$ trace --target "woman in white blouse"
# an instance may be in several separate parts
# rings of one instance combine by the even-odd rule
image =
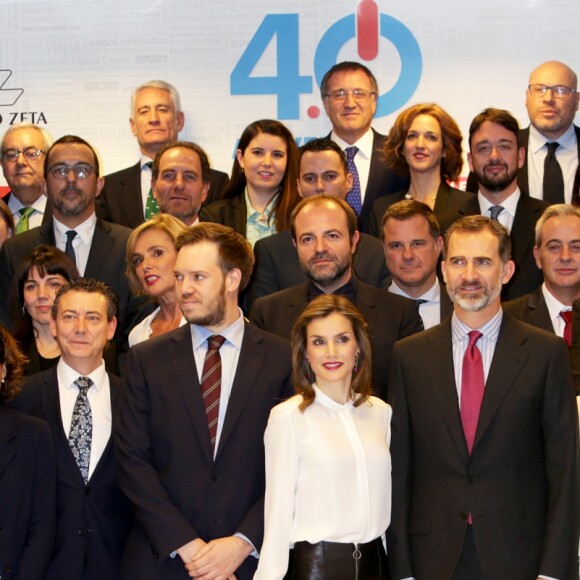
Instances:
[[[186,323],[178,303],[175,288],[174,267],[177,255],[175,244],[178,235],[187,228],[184,223],[171,215],[162,213],[143,223],[134,230],[127,241],[126,255],[127,269],[126,273],[133,293],[137,295],[147,294],[159,307],[131,330],[128,339],[130,347],[154,336],[163,334]]]
[[[272,409],[265,435],[266,462],[265,533],[255,580],[277,580],[285,577],[297,580],[373,580],[386,577],[386,557],[384,549],[384,534],[390,522],[391,506],[391,462],[389,454],[391,407],[371,394],[371,350],[362,315],[346,298],[334,295],[323,295],[313,300],[298,319],[292,332],[294,385],[298,394]]]

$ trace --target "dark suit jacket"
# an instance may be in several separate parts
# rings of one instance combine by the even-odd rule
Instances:
[[[552,333],[555,332],[541,287],[539,287],[533,292],[502,304],[503,309],[517,319]]]
[[[502,287],[502,300],[511,300],[531,292],[539,287],[543,281],[543,276],[541,270],[537,268],[533,252],[533,248],[535,244],[535,224],[548,204],[540,200],[522,194],[518,202],[516,213],[510,236],[512,243],[512,258],[516,266],[516,270],[510,281]],[[443,235],[455,220],[468,215],[477,215],[481,213],[477,196],[473,196],[465,205],[457,210],[446,213],[441,219],[441,228]]]
[[[288,230],[262,239],[257,241],[254,247],[254,251],[256,260],[253,274],[248,291],[250,308],[256,299],[307,281],[306,275],[300,266],[297,251],[292,241],[292,233]],[[382,245],[378,240],[366,234],[361,234],[353,259],[353,267],[357,277],[367,284],[378,287],[384,287],[390,281]]]
[[[221,199],[203,207],[199,213],[199,220],[202,222],[209,222],[222,224],[230,227],[246,238],[247,214],[247,208],[243,193],[232,198]]]
[[[97,205],[97,214],[101,218],[133,229],[145,221],[141,187],[141,163],[139,162],[133,166],[120,170],[105,177],[105,185],[96,201]],[[229,179],[226,173],[210,169],[210,186],[205,203],[209,203],[220,198],[223,191]]]
[[[42,224],[48,223],[52,218],[52,206],[50,200],[47,199],[44,213],[43,215]],[[0,198],[8,205],[10,197],[12,195],[11,190],[4,196]]]
[[[56,526],[56,464],[54,448],[49,429],[45,422],[22,414],[0,405],[0,499],[0,578],[43,579],[52,553]]]
[[[291,364],[289,343],[248,324],[245,328],[241,352],[215,460],[212,456],[208,429],[194,357],[189,324],[137,345],[129,351],[125,384],[120,405],[116,433],[119,482],[131,502],[138,523],[131,533],[123,559],[122,579],[185,580],[188,576],[180,557],[170,558],[172,552],[198,537],[206,541],[240,532],[260,550],[263,533],[263,496],[265,485],[263,436],[271,407],[292,394],[290,384]],[[250,555],[235,573],[239,580],[250,580],[258,562]]]
[[[463,545],[469,512],[473,518],[473,535],[479,559],[487,578],[530,580],[540,574],[564,580],[577,580],[576,565],[578,544],[577,525],[578,431],[572,376],[565,343],[560,339],[505,314],[487,381],[472,454],[468,454],[460,417],[452,353],[451,320],[396,344],[394,349],[388,397],[393,407],[391,451],[393,470],[393,513],[388,535],[388,550],[393,578],[399,579],[413,576],[418,580],[447,580],[452,577]]]
[[[54,368],[26,379],[23,389],[12,404],[17,409],[47,421],[52,432],[57,459],[58,495],[57,532],[54,552],[45,580],[81,579],[86,580],[118,580],[121,556],[131,522],[129,506],[115,480],[115,473],[113,441],[111,437],[96,468],[86,486],[76,463],[63,428],[58,387],[57,370]],[[111,407],[114,412],[120,388],[120,379],[110,374]]]
[[[437,193],[433,210],[438,220],[447,212],[458,209],[474,197],[472,193],[463,191],[449,186],[446,182],[442,181],[440,185]],[[381,224],[384,213],[391,205],[405,199],[406,190],[379,198],[374,204],[369,218],[368,233],[378,238],[382,238]]]
[[[379,289],[357,280],[357,288],[355,304],[367,322],[372,351],[372,372],[375,395],[385,399],[389,373],[389,366],[393,344],[399,339],[421,331],[423,327],[416,304],[411,300],[391,293],[384,289]],[[293,325],[308,303],[308,283],[304,283],[255,300],[249,318],[261,328],[285,338],[290,339]]]

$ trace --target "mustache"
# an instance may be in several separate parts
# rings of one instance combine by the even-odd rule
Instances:
[[[335,261],[335,257],[331,252],[327,251],[322,251],[324,252],[318,252],[309,260],[310,264],[317,260],[324,259],[331,260]]]

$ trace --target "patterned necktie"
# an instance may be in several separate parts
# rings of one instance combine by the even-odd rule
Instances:
[[[67,239],[65,248],[65,252],[72,260],[76,265],[76,254],[73,245],[73,239],[76,237],[77,233],[75,230],[68,230],[66,233]]]
[[[556,149],[560,146],[558,142],[546,142],[547,152],[544,163],[543,192],[543,199],[551,204],[564,203],[564,181],[562,169],[555,155]]]
[[[563,310],[558,314],[563,318],[565,322],[565,326],[564,330],[563,337],[568,347],[570,347],[572,343],[572,332],[573,310]]]
[[[15,227],[15,233],[17,234],[28,231],[30,226],[29,221],[30,217],[35,213],[35,209],[31,207],[24,207],[19,210],[20,217]]]
[[[476,347],[476,342],[483,336],[481,332],[477,331],[472,331],[468,333],[469,338],[469,342],[463,358],[461,389],[461,418],[468,450],[470,454],[473,446],[484,392],[484,374],[482,358],[480,350]]]
[[[157,201],[154,196],[151,187],[150,187],[147,198],[146,202],[145,215],[145,220],[149,220],[160,212],[159,207]],[[150,169],[152,165],[151,162],[147,162],[146,164]]]
[[[498,217],[500,213],[504,210],[504,207],[500,205],[494,205],[489,208],[491,220],[498,221]]]
[[[345,151],[347,158],[347,170],[353,175],[353,184],[351,189],[348,193],[346,199],[347,202],[353,209],[358,217],[360,214],[362,207],[361,189],[359,176],[357,168],[354,162],[354,158],[359,150],[357,147],[347,147]]]
[[[88,389],[95,383],[88,377],[80,376],[74,383],[80,390],[74,405],[68,441],[74,457],[86,485],[88,483],[90,458],[92,439],[92,414],[89,400],[87,395]]]
[[[213,335],[207,338],[208,348],[204,361],[201,383],[201,391],[208,424],[212,453],[214,453],[217,433],[217,427],[219,411],[219,406],[221,390],[221,378],[222,374],[221,357],[219,350],[225,341],[225,337],[218,335]]]

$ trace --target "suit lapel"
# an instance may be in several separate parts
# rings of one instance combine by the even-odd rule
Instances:
[[[537,327],[555,334],[555,330],[544,297],[541,287],[529,295],[528,302],[529,319],[532,324]]]
[[[528,159],[529,127],[520,130],[518,134],[518,147],[524,147],[525,150],[524,163],[522,167],[518,169],[517,176],[517,180],[518,186],[523,195],[529,195],[528,166]],[[580,151],[580,142],[579,144],[579,153]]]
[[[103,266],[106,262],[112,246],[114,242],[114,236],[109,235],[110,227],[107,223],[101,220],[97,220],[86,268],[84,275],[85,277],[101,279],[102,275],[101,271]]]
[[[17,432],[15,427],[13,418],[11,417],[10,412],[1,405],[0,406],[0,476],[12,461],[16,453],[15,449],[12,445],[12,441],[17,437]],[[4,503],[6,502],[6,498],[4,498]]]
[[[119,203],[121,210],[125,216],[128,224],[139,224],[143,222],[144,211],[141,187],[141,164],[139,160],[137,164],[130,168],[126,179],[120,183],[120,190],[117,192],[119,196]]]
[[[374,326],[377,317],[375,313],[376,303],[371,293],[367,292],[367,290],[361,282],[357,279],[357,287],[355,303],[357,308],[358,308],[366,321],[368,325],[367,332],[369,335],[373,335]]]
[[[534,211],[530,205],[530,198],[522,193],[518,202],[511,232],[512,248],[512,253],[513,259],[516,264],[521,264],[524,257],[534,242],[535,238],[535,226],[538,216],[534,216]]]

